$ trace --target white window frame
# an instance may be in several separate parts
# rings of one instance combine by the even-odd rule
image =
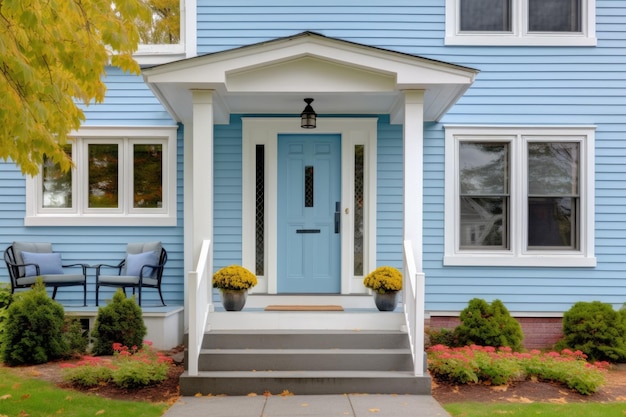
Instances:
[[[196,56],[197,52],[197,0],[180,0],[180,14],[181,18],[180,27],[180,42],[177,44],[140,44],[134,55],[135,60],[141,65],[158,65],[182,59]]]
[[[487,45],[491,46],[506,45],[543,46],[597,46],[596,29],[596,0],[582,0],[581,32],[528,32],[528,0],[512,0],[512,32],[460,32],[460,0],[446,0],[445,18],[446,19],[445,28],[446,32],[445,39],[445,45]]]
[[[74,165],[71,172],[72,178],[72,208],[44,208],[42,198],[42,173],[32,177],[26,177],[26,214],[24,222],[25,226],[175,226],[177,222],[177,192],[176,188],[177,146],[177,126],[165,126],[161,127],[83,127],[72,135],[72,153]],[[116,143],[120,154],[119,179],[119,206],[115,208],[88,208],[88,173],[87,159],[88,145],[94,143]],[[158,208],[135,208],[133,204],[133,145],[139,143],[151,143],[163,145],[163,176],[162,180],[163,198],[163,206]]]
[[[596,267],[594,239],[595,195],[594,189],[595,173],[595,126],[469,126],[447,125],[445,129],[445,243],[444,266],[516,266],[539,267]],[[527,143],[538,140],[552,142],[563,141],[580,143],[580,207],[578,231],[579,244],[577,249],[541,250],[527,249],[527,233]],[[510,156],[510,203],[509,234],[510,244],[508,249],[460,249],[460,213],[459,172],[459,144],[463,141],[486,142],[490,141],[509,144]]]

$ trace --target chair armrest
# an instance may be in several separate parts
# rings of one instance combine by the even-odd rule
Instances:
[[[95,266],[96,270],[96,278],[100,275],[101,269],[102,268],[109,268],[115,269],[119,270],[117,272],[119,276],[121,273],[122,268],[124,264],[124,260],[117,265],[99,264]]]
[[[147,265],[142,265],[140,272],[140,278],[143,278],[143,272],[144,268],[149,268],[153,271],[157,271],[163,268],[165,266],[162,264],[156,264],[152,265],[150,264],[145,264]],[[152,275],[153,272],[152,272],[148,275]]]
[[[76,264],[62,265],[63,268],[82,267],[83,275],[86,275],[87,273],[87,269],[89,266],[90,265],[79,263]]]

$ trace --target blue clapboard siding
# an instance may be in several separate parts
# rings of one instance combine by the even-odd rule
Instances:
[[[114,67],[106,67],[107,75],[105,79],[107,90],[104,101],[100,103],[93,103],[88,106],[82,106],[86,119],[85,125],[96,126],[123,126],[127,125],[144,126],[155,126],[172,125],[173,121],[165,109],[144,82],[141,75],[132,75]]]
[[[214,270],[233,264],[241,264],[242,260],[242,125],[240,116],[232,116],[229,125],[216,125],[214,131],[214,175],[214,244],[213,248],[214,258]]]

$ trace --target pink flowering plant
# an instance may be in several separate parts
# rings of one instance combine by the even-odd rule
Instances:
[[[442,345],[435,345],[428,349],[428,368],[434,378],[456,384],[481,383],[496,385],[505,385],[515,381],[530,379],[558,382],[585,395],[594,394],[605,382],[605,375],[610,365],[606,362],[596,362],[592,364],[586,361],[587,356],[580,351],[572,351],[566,348],[560,352],[551,352],[545,353],[535,350],[525,353],[513,352],[511,348],[473,345],[457,348],[452,348]]]
[[[110,357],[83,356],[79,362],[61,364],[63,371],[63,380],[72,384],[84,387],[91,387],[101,384],[112,383],[121,388],[136,388],[156,384],[166,379],[169,367],[172,362],[172,358],[152,348],[150,341],[145,341],[142,347],[133,346],[129,348],[119,343],[113,343],[114,356]]]

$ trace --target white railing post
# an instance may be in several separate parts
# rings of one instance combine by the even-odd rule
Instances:
[[[209,313],[214,310],[212,298],[212,292],[210,282],[212,267],[212,260],[210,254],[211,242],[205,239],[202,244],[197,266],[195,271],[189,271],[187,275],[189,284],[189,307],[188,358],[188,374],[191,376],[197,376],[199,371],[198,367],[199,357],[200,353]]]
[[[403,287],[405,316],[414,364],[414,374],[417,376],[423,376],[426,370],[424,368],[424,344],[425,280],[425,273],[417,272],[416,265],[414,258],[412,245],[410,240],[404,240],[404,280]]]

